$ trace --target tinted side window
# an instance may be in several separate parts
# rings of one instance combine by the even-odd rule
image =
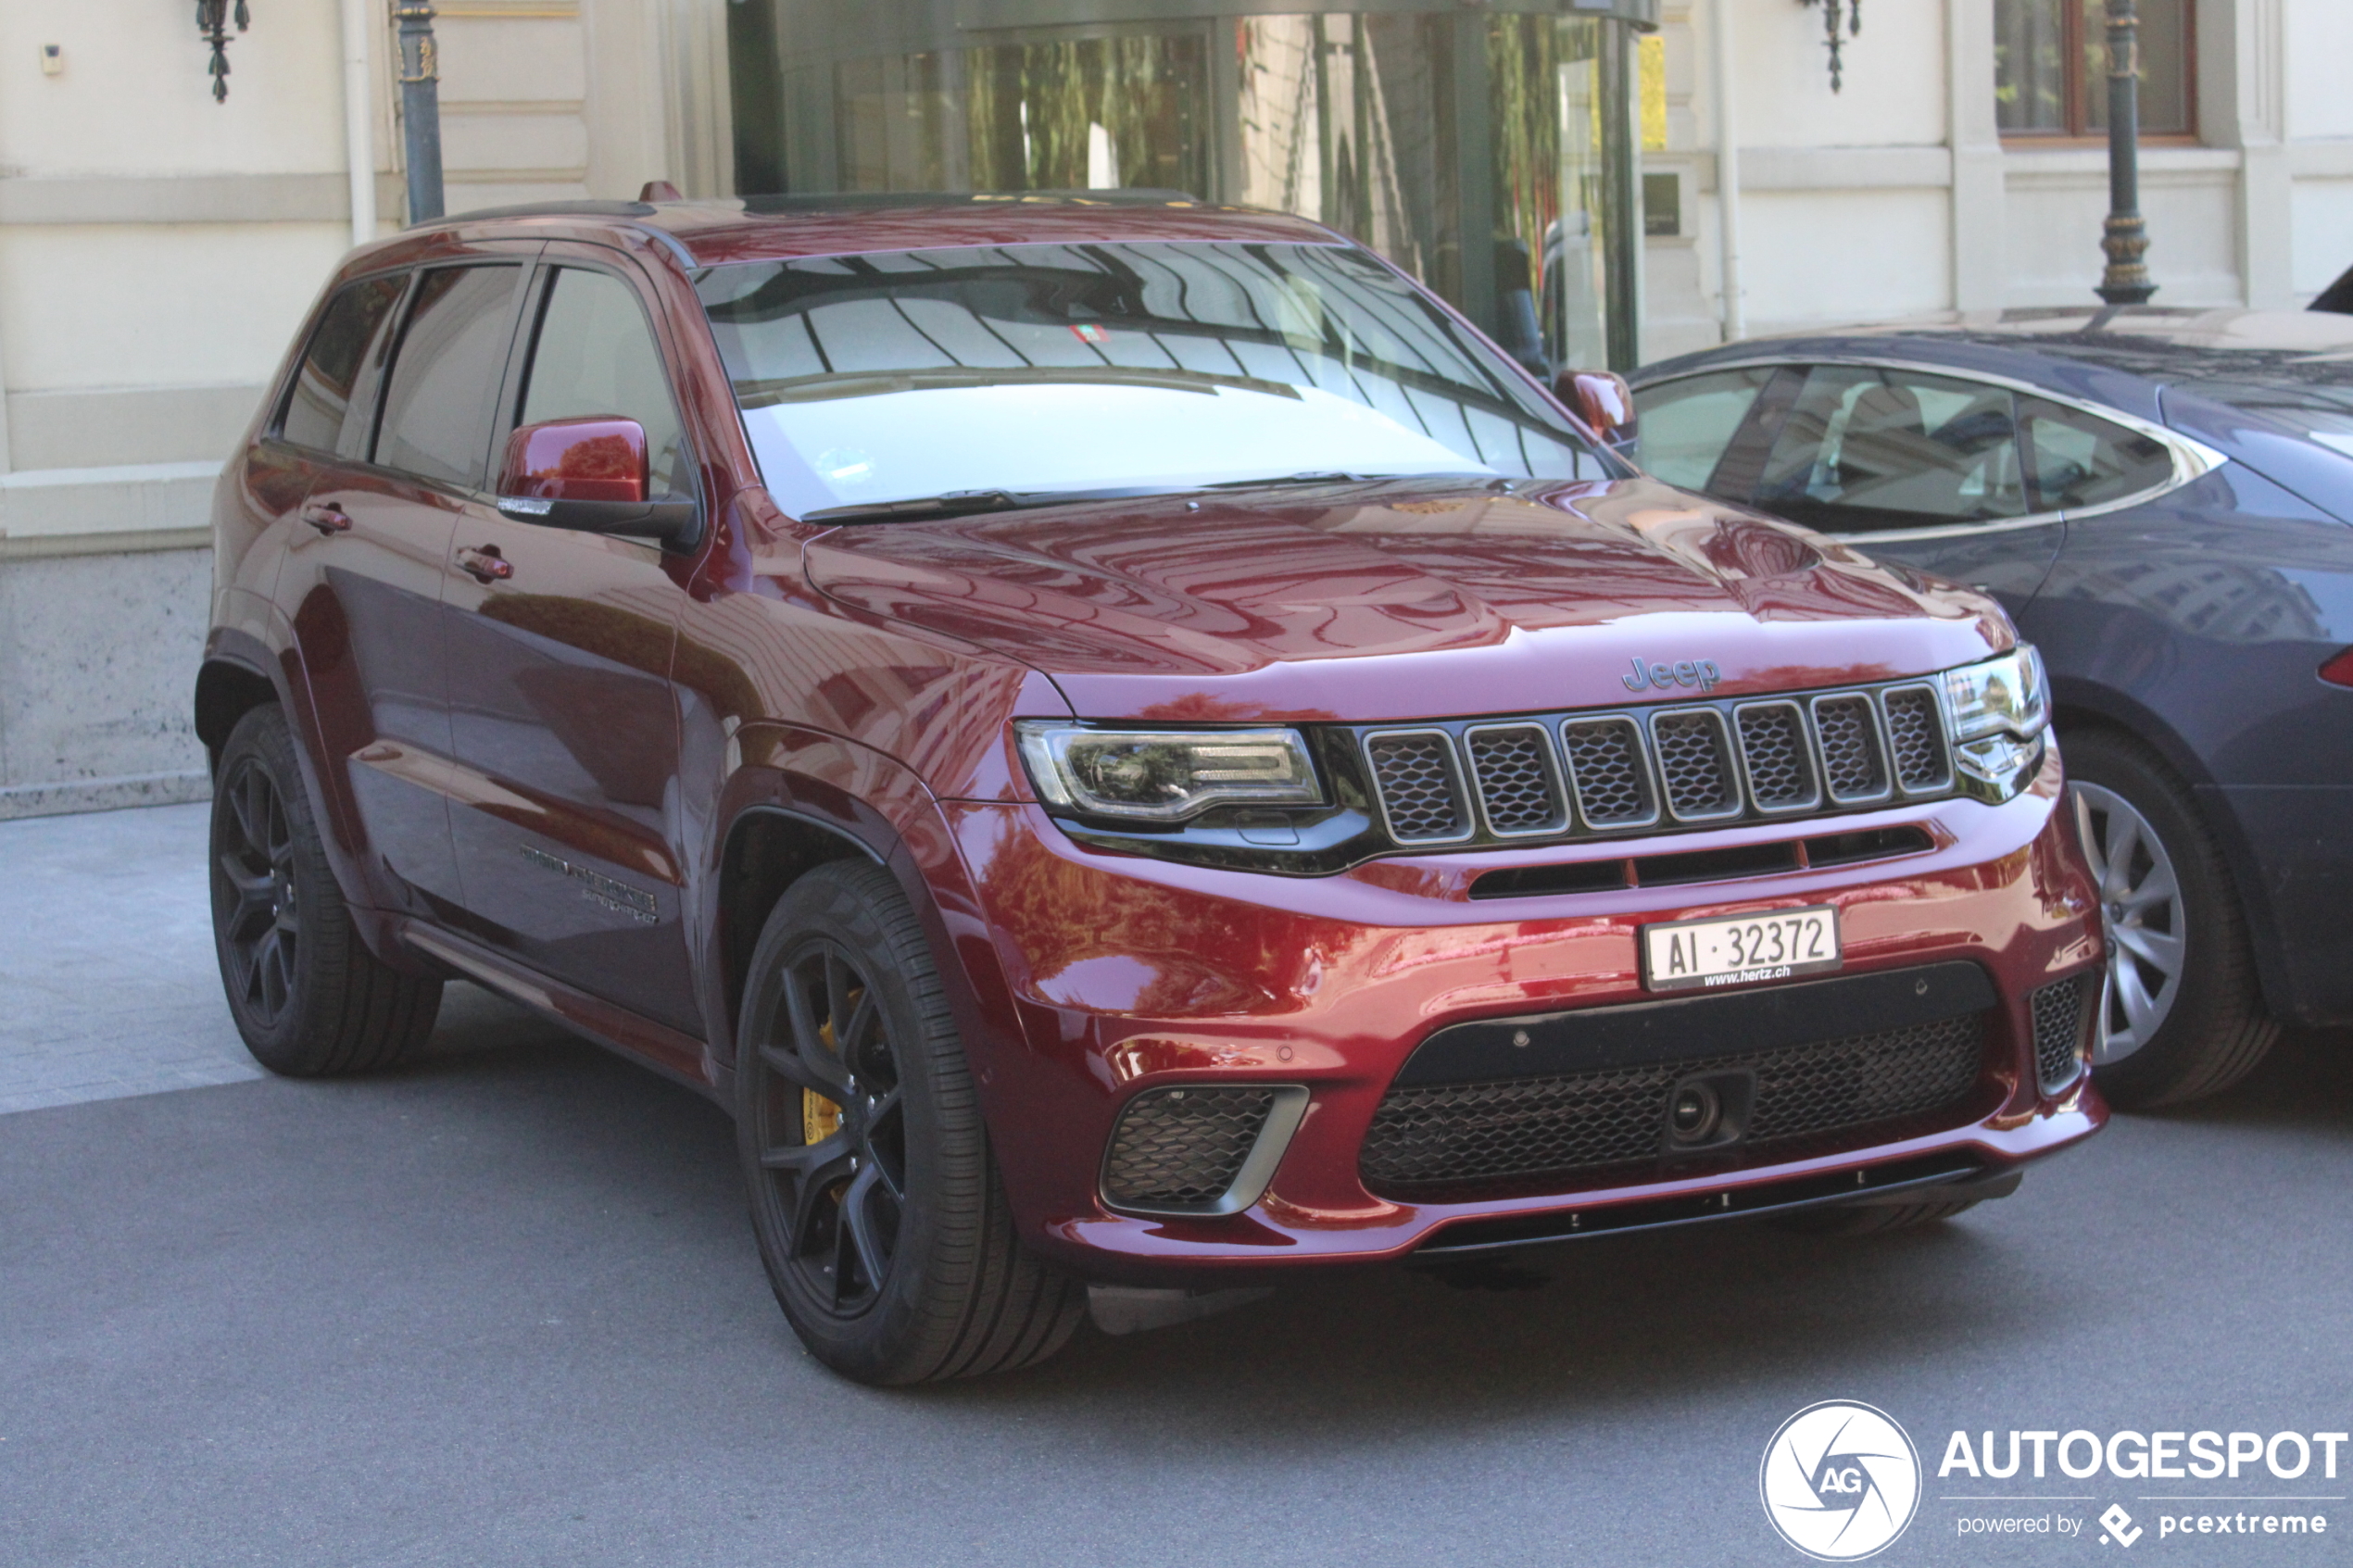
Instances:
[[[2024,398],[2020,407],[2032,458],[2038,511],[2086,508],[2129,497],[2170,482],[2174,472],[2171,453],[2159,442],[2095,416],[2034,398]]]
[[[616,277],[596,270],[566,268],[554,270],[540,322],[521,411],[521,423],[603,415],[635,419],[647,432],[650,493],[685,496],[694,493],[691,464],[660,353],[635,291]]]
[[[1648,472],[1664,482],[1692,490],[1706,491],[1725,452],[1775,371],[1769,366],[1694,376],[1644,389],[1638,397],[1641,463]]]
[[[366,427],[365,398],[353,406],[361,375],[406,284],[405,275],[363,280],[339,290],[331,300],[296,373],[281,424],[282,439],[298,445],[347,457],[360,456]]]
[[[1814,368],[1772,446],[1755,504],[1826,532],[1855,532],[1979,521],[2025,515],[2026,506],[2012,395],[2003,389],[1950,378],[1856,367]]]
[[[437,270],[423,276],[411,306],[387,386],[374,461],[425,478],[468,487],[481,484],[497,387],[511,341],[511,304],[521,269],[505,265]]]

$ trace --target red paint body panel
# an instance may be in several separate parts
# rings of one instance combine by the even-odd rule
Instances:
[[[1073,846],[1035,807],[958,805],[948,808],[1020,1013],[1022,1103],[1030,1135],[1001,1134],[1000,1155],[1026,1226],[1071,1261],[1109,1250],[1144,1279],[1154,1262],[1243,1264],[1394,1256],[1451,1220],[1630,1203],[1687,1189],[1712,1191],[1961,1147],[1999,1167],[2052,1150],[2096,1129],[2107,1111],[2086,1086],[2045,1101],[2035,1085],[2025,993],[2099,959],[2095,895],[2057,802],[2061,771],[2055,757],[2033,790],[1999,808],[1956,800],[1850,819],[1858,825],[1911,821],[1929,827],[1941,847],[1907,861],[1801,873],[1711,887],[1672,886],[1595,897],[1592,894],[1470,903],[1466,889],[1478,871],[1528,857],[1464,855],[1380,860],[1338,877],[1301,883],[1091,852]],[[1424,1037],[1453,1022],[1642,1001],[1634,931],[1648,922],[1826,903],[1840,908],[1850,974],[1963,959],[1984,966],[2004,999],[1991,1074],[1972,1115],[1945,1134],[1668,1184],[1560,1192],[1470,1204],[1398,1204],[1368,1194],[1356,1173],[1356,1150],[1388,1083]],[[1102,1208],[1092,1166],[1061,1157],[1065,1142],[1100,1150],[1118,1105],[1143,1087],[1226,1077],[1309,1084],[1315,1103],[1260,1208],[1234,1220],[1136,1219]],[[1788,824],[1733,829],[1680,842],[1711,847],[1795,835]]]
[[[1318,495],[1203,500],[1196,512],[1180,497],[1069,506],[1002,518],[833,532],[807,546],[809,580],[833,599],[872,614],[1008,652],[1051,674],[1080,715],[1097,719],[1392,721],[1673,700],[1655,691],[1632,697],[1623,678],[1635,659],[1715,659],[1726,696],[1892,679],[1952,667],[2007,648],[2013,634],[1990,598],[1889,573],[1831,541],[1646,481],[1560,485],[1516,496],[1457,483],[1404,481],[1334,487]]]
[[[270,399],[217,491],[214,663],[267,679],[292,716],[336,872],[371,943],[393,961],[474,974],[726,1099],[746,916],[727,905],[729,850],[762,817],[788,816],[891,868],[922,918],[950,996],[1022,1233],[1078,1273],[1145,1283],[1395,1257],[1463,1219],[1642,1201],[1676,1184],[1430,1205],[1377,1198],[1357,1177],[1357,1145],[1389,1080],[1420,1040],[1449,1022],[1640,999],[1632,934],[1642,922],[1825,902],[1843,909],[1850,974],[1963,958],[1984,966],[2002,999],[1980,1098],[1944,1132],[1712,1175],[1707,1191],[1959,1148],[1998,1172],[2089,1134],[2106,1112],[2084,1079],[2050,1101],[2033,1086],[2025,995],[2099,958],[2093,897],[2057,801],[2057,753],[2032,791],[1998,808],[1959,798],[1837,817],[1836,830],[1919,826],[1934,847],[1906,859],[1723,884],[1473,902],[1469,884],[1490,868],[1768,843],[1825,830],[1806,821],[1516,850],[1390,855],[1327,877],[1227,871],[1080,847],[1038,806],[1012,742],[1014,719],[1378,722],[1672,701],[1626,683],[1634,660],[1712,660],[1723,696],[1922,675],[2007,648],[2010,627],[1984,596],[1876,566],[1833,541],[1641,480],[1492,488],[1431,480],[1340,484],[1217,498],[1104,501],[957,521],[824,530],[786,517],[761,486],[729,383],[676,245],[698,264],[956,245],[1189,239],[1342,244],[1302,220],[1192,207],[955,202],[937,207],[755,213],[692,203],[623,220],[574,214],[452,220],[361,248],[333,282],[416,264],[496,259],[603,266],[638,291],[668,367],[709,525],[691,554],[547,531],[465,495],[273,441]],[[1106,1136],[1126,1098],[1152,1085],[1227,1079],[1308,1084],[1314,1103],[1263,1201],[1231,1219],[1143,1220],[1112,1213],[1096,1190]],[[352,516],[350,531],[315,532],[299,514],[322,495]],[[461,571],[467,550],[513,569],[493,583]],[[602,900],[540,911],[573,878]]]

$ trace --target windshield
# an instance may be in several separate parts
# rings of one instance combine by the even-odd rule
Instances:
[[[1629,471],[1588,445],[1550,403],[1406,282],[1359,251],[1337,245],[1182,244],[968,246],[718,267],[697,280],[767,486],[789,515],[976,492],[1025,499],[1070,493],[1153,493],[1301,476],[1461,475],[1512,478],[1604,478]]]

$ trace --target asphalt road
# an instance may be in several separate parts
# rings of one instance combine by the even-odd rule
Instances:
[[[2143,1528],[2128,1556],[2205,1564],[2339,1562],[2353,1536],[2353,1481],[2246,1475],[2239,1483],[1936,1478],[1953,1429],[2342,1431],[2353,1426],[2352,1255],[2353,1036],[2296,1037],[2240,1092],[2190,1112],[2129,1120],[2031,1177],[2020,1194],[1931,1233],[1839,1243],[1734,1227],[1577,1244],[1474,1288],[1393,1272],[1302,1285],[1226,1317],[1117,1341],[1088,1333],[1057,1362],[1020,1376],[888,1394],[841,1383],[798,1350],[754,1260],[724,1117],[710,1105],[475,992],[457,990],[434,1058],[411,1071],[345,1084],[245,1081],[0,1114],[0,1564],[1797,1564],[1759,1506],[1758,1459],[1783,1420],[1818,1399],[1868,1400],[1904,1424],[1929,1468],[1918,1517],[1881,1563],[2057,1562],[2110,1556],[2095,1515],[2120,1501]],[[2160,1537],[2154,1516],[2168,1508],[2317,1512],[2332,1523],[2324,1537]],[[2081,1533],[1961,1538],[1962,1517],[2088,1520]],[[1990,1492],[2073,1501],[1947,1501]],[[158,963],[126,942],[126,975]],[[2224,1503],[2254,1493],[2327,1501]]]

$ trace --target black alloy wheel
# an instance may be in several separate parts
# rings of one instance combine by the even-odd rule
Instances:
[[[837,1317],[852,1318],[871,1308],[887,1281],[899,1242],[907,1195],[905,1120],[898,1071],[876,989],[858,957],[830,937],[816,935],[786,959],[780,972],[779,1006],[751,1067],[761,1081],[749,1099],[761,1168],[767,1173],[787,1245],[786,1262],[808,1300]]]
[[[920,920],[888,871],[860,859],[819,865],[793,884],[768,916],[748,971],[737,1045],[738,1145],[758,1248],[779,1305],[809,1351],[842,1375],[874,1385],[900,1385],[1004,1371],[1043,1361],[1068,1341],[1085,1310],[1084,1289],[1030,1257],[1020,1246],[954,1021]]]
[[[315,1076],[367,1071],[393,1064],[420,1050],[431,1033],[443,989],[440,980],[396,971],[366,948],[326,859],[287,725],[279,707],[268,703],[244,714],[220,749],[210,824],[210,889],[217,953],[230,1011],[246,1046],[262,1066],[284,1075]]]
[[[300,895],[295,869],[295,845],[284,802],[260,757],[247,751],[220,783],[222,820],[215,834],[216,899],[225,890],[227,903],[219,919],[225,984],[241,1014],[264,1030],[276,1028],[295,1002],[296,956],[300,940]]]

